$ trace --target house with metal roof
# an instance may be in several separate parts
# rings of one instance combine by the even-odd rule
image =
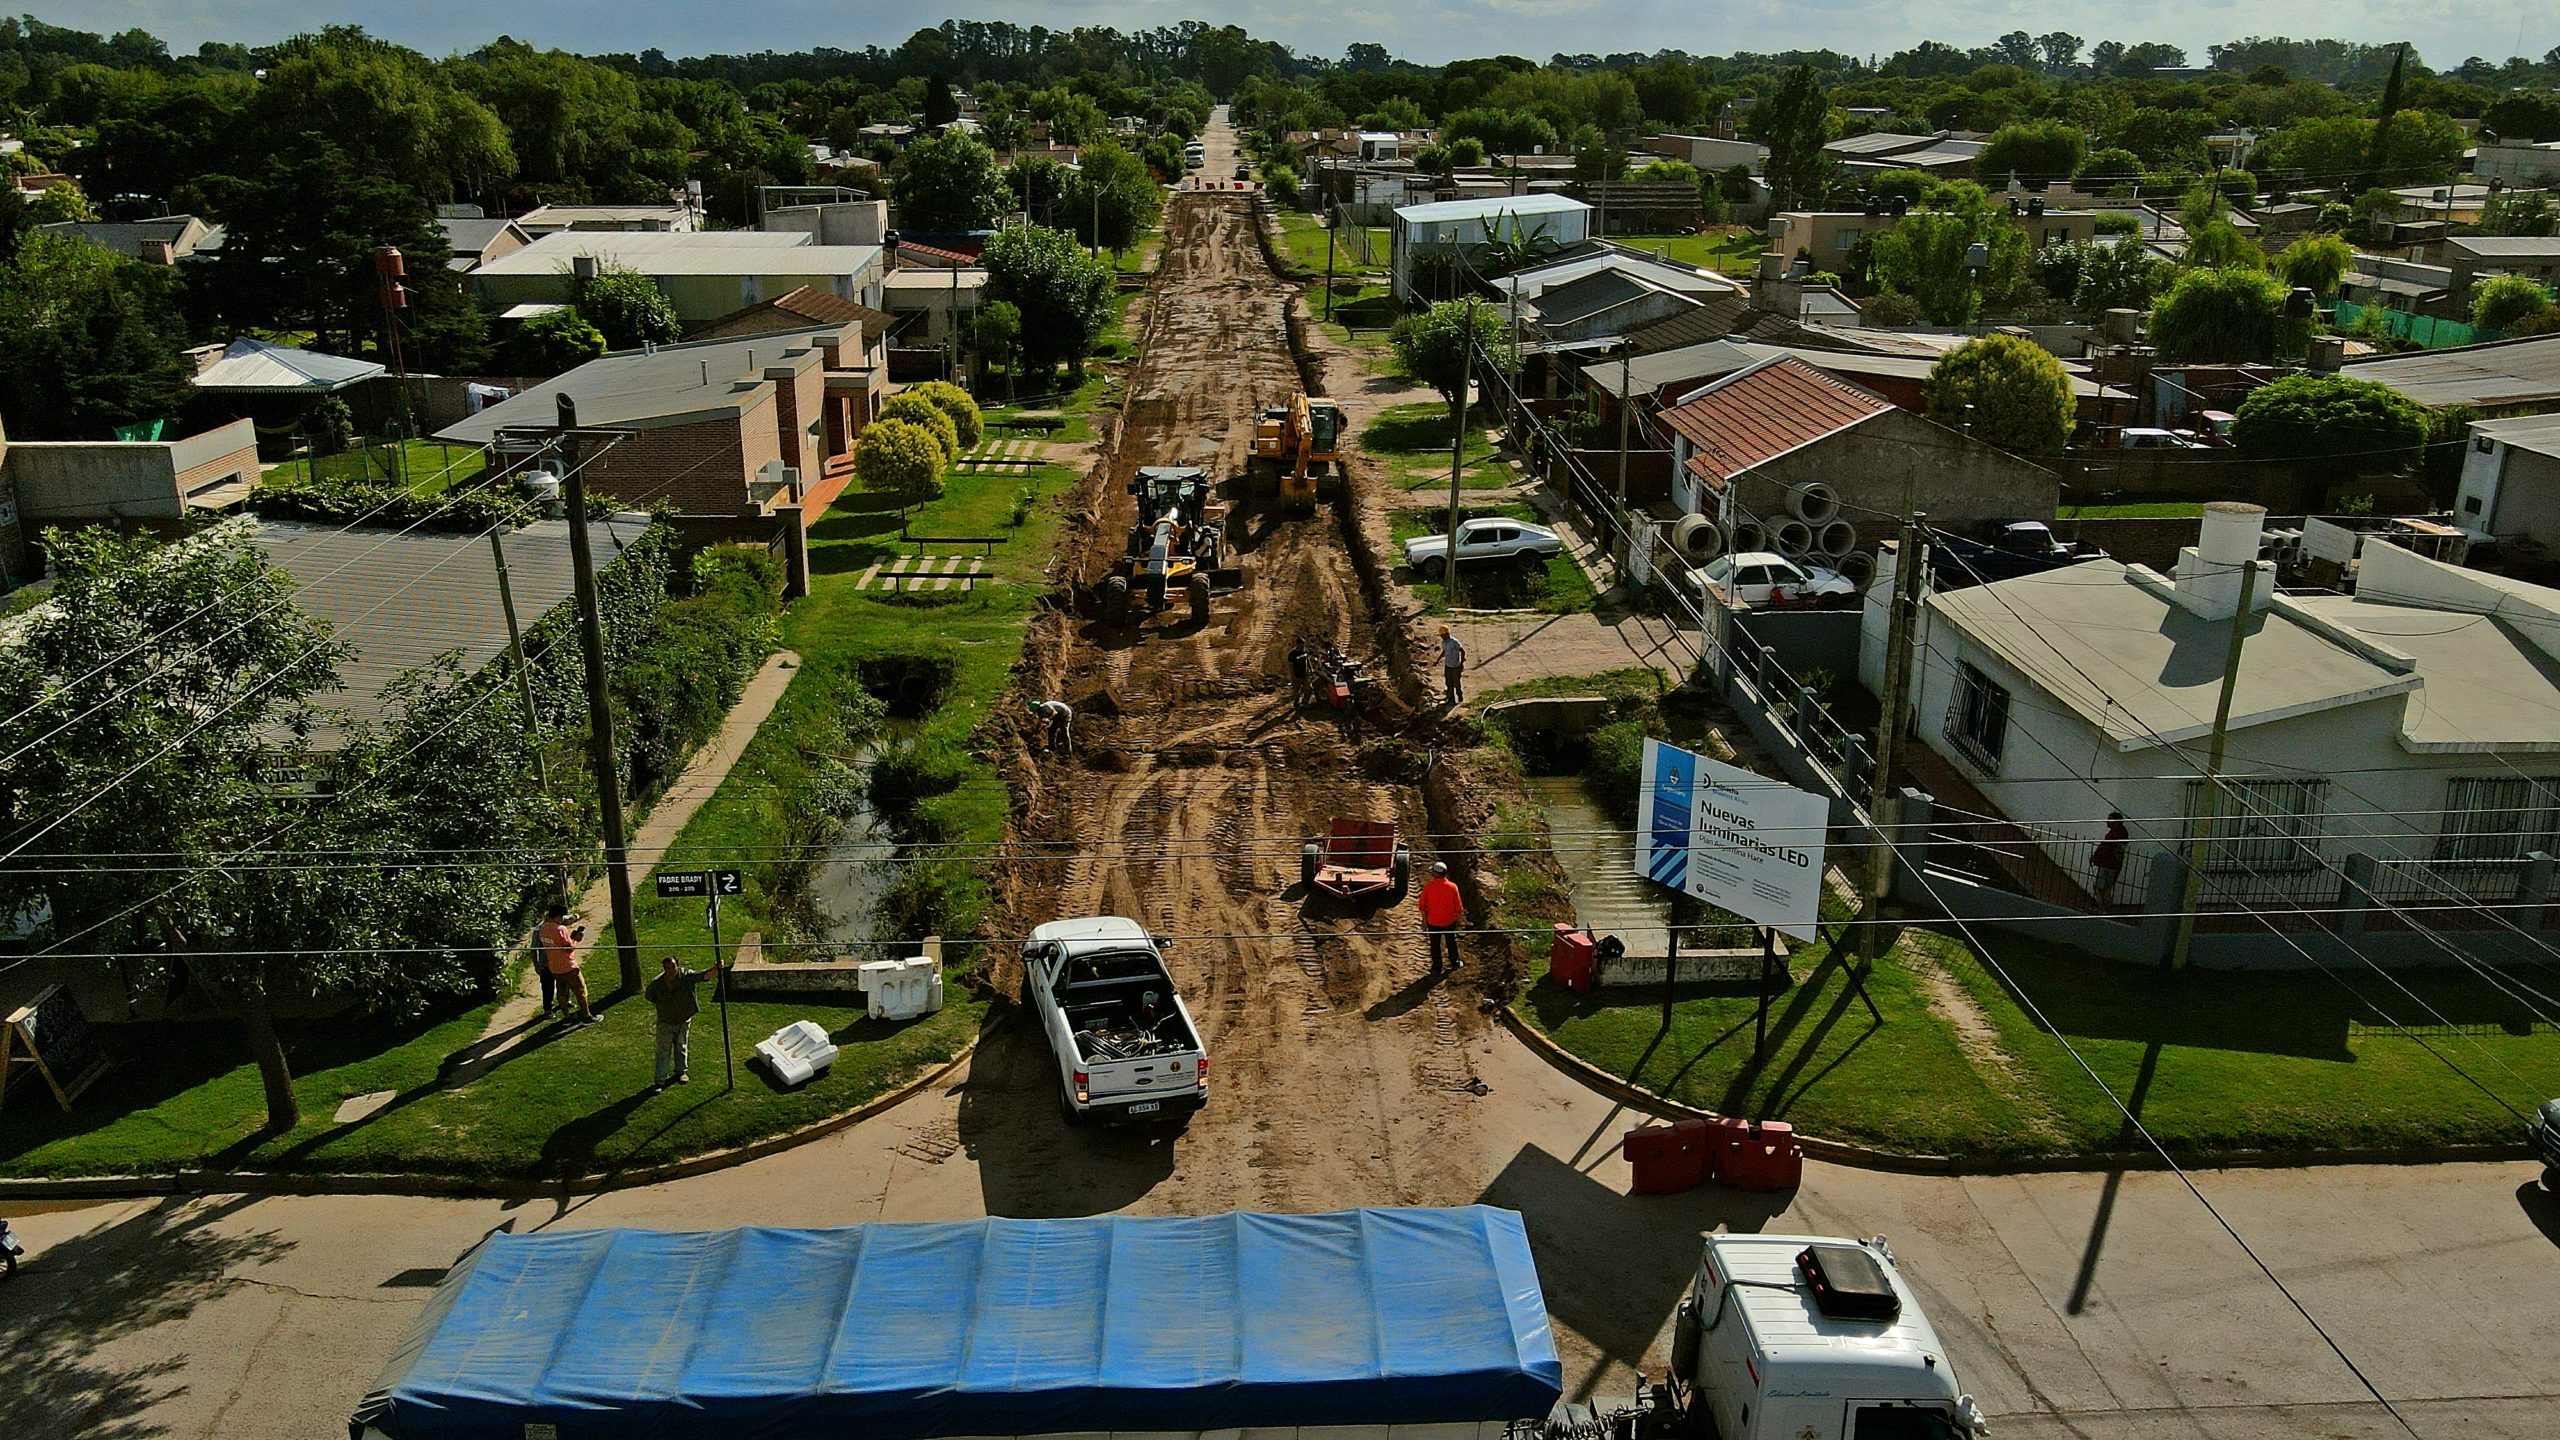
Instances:
[[[531,244],[533,237],[514,220],[481,216],[448,216],[438,218],[437,224],[446,237],[450,251],[447,268],[466,272]]]
[[[2560,283],[2560,236],[2454,236],[2443,241],[2441,257],[2451,276],[2450,288],[2455,301],[2467,305],[2476,280],[2487,275],[2520,275],[2540,282],[2547,290]]]
[[[2394,355],[2373,355],[2347,359],[2341,374],[2384,384],[2431,408],[2465,404],[2490,415],[2560,411],[2560,335],[2545,335],[2456,347],[2439,348]]]
[[[1527,243],[1543,239],[1561,247],[1575,245],[1590,237],[1591,206],[1558,194],[1534,193],[1525,195],[1433,202],[1396,208],[1390,218],[1392,296],[1400,305],[1424,298],[1415,282],[1417,267],[1433,257],[1455,257],[1462,265],[1494,242]]]
[[[2475,421],[2469,427],[2470,445],[2466,450],[2454,508],[2454,524],[2476,541],[2496,541],[2504,552],[2528,559],[2545,559],[2560,551],[2560,413]]]
[[[163,265],[173,265],[200,257],[210,258],[219,252],[226,236],[226,228],[191,214],[177,214],[135,221],[82,221],[49,223],[39,227],[48,234],[85,240],[130,258]]]
[[[2244,632],[2219,799],[2204,858],[2205,903],[2216,908],[2326,900],[2341,894],[2341,870],[2358,867],[2373,894],[2514,900],[2532,854],[2560,844],[2560,592],[2432,561],[2381,538],[2365,537],[2354,595],[2287,596],[2261,573],[2241,613],[2240,571],[2255,560],[2264,512],[2254,505],[2217,505],[2170,575],[2106,559],[1926,596],[1919,625],[1913,720],[1930,756],[1914,768],[1919,783],[1990,805],[2059,869],[2085,877],[2110,810],[2128,817],[2138,874],[2176,884],[2171,855],[2208,805],[2201,763],[2214,725],[2235,617]],[[1864,617],[1860,672],[1872,684],[1881,679],[1886,621],[1877,584]],[[2140,903],[2143,882],[2099,899]]]
[[[527,302],[572,302],[580,277],[608,269],[628,270],[650,277],[669,298],[685,326],[700,325],[761,300],[807,286],[878,308],[888,266],[884,248],[874,245],[821,245],[805,232],[728,231],[688,232],[561,230],[477,267],[467,278],[487,302],[500,309]]]

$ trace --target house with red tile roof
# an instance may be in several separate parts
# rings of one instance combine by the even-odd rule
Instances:
[[[1907,496],[1938,527],[1965,530],[1992,520],[2052,519],[2060,490],[2056,472],[1899,407],[1882,396],[1790,356],[1769,357],[1681,396],[1655,419],[1673,449],[1673,497],[1684,512],[1722,514],[1726,507],[1772,531],[1791,516],[1790,495],[1818,481],[1840,498],[1840,519],[1855,527],[1854,550],[1870,552],[1897,528]]]

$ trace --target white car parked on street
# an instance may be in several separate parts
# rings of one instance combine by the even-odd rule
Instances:
[[[1856,596],[1857,586],[1836,571],[1816,566],[1808,566],[1775,552],[1743,552],[1724,556],[1690,572],[1694,583],[1719,589],[1728,599],[1749,605],[1816,603]]]
[[[1462,567],[1493,561],[1539,562],[1564,550],[1563,540],[1553,529],[1537,523],[1497,517],[1480,517],[1460,522],[1458,558]],[[1446,572],[1449,539],[1444,532],[1408,539],[1404,545],[1406,563],[1421,577],[1436,580]]]

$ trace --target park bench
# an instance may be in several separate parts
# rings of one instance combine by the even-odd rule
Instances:
[[[980,547],[982,554],[991,557],[993,545],[1004,543],[1008,537],[994,536],[931,536],[904,534],[901,539],[918,547],[918,555],[923,555],[924,547],[936,545],[975,545]]]

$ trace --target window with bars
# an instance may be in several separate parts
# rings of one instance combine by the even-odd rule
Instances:
[[[1957,687],[1946,730],[1946,736],[1987,773],[1997,776],[2004,748],[2010,707],[2010,693],[1970,664],[1960,664]]]
[[[2560,781],[2519,776],[2457,777],[2448,780],[2435,857],[2438,861],[2486,861],[2519,859],[2532,852],[2560,849]]]
[[[2206,815],[2208,795],[2218,789],[2220,801],[2204,831],[2208,843],[2204,870],[2213,874],[2300,872],[2320,868],[2319,840],[2324,830],[2328,780],[2225,779],[2215,786],[2201,780],[2189,782],[2188,815],[2194,820]]]

